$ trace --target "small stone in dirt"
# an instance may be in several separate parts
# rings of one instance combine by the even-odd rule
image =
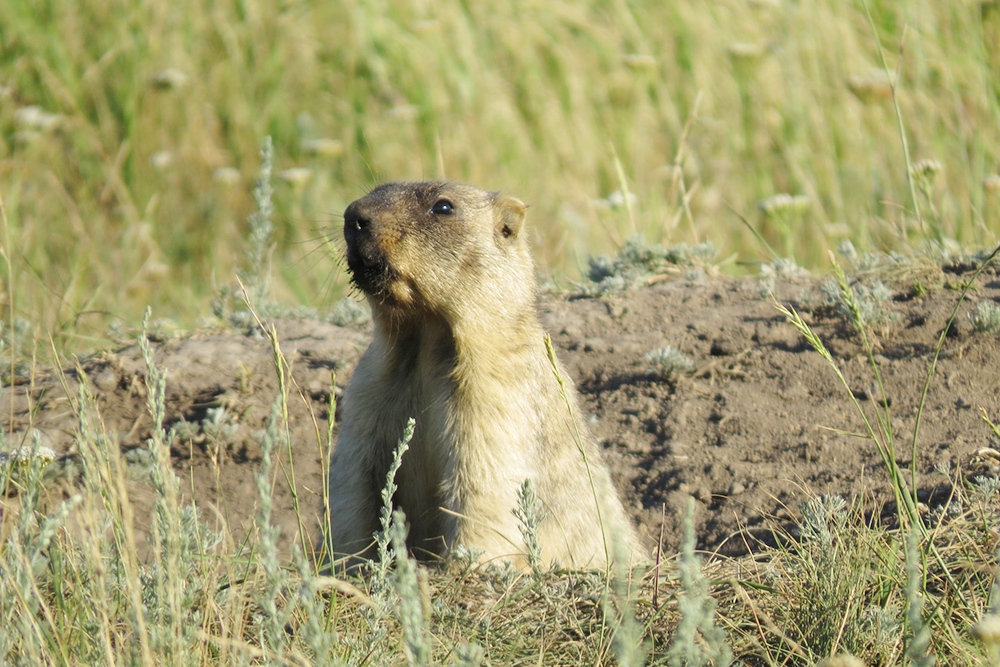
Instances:
[[[116,372],[110,367],[106,367],[90,379],[98,390],[104,392],[111,392],[118,386],[118,377]]]
[[[708,487],[702,484],[691,484],[683,483],[679,485],[678,489],[681,493],[689,495],[693,497],[700,502],[707,504],[711,501],[712,494]]]
[[[687,453],[687,446],[685,443],[677,441],[673,441],[667,444],[666,449],[670,456],[679,459],[684,459],[688,458]]]
[[[638,415],[643,419],[651,419],[657,415],[659,411],[660,403],[654,398],[648,398],[643,401]]]
[[[713,356],[729,356],[735,354],[735,348],[732,343],[732,342],[726,339],[717,339],[712,342],[710,353]]]
[[[738,495],[744,492],[746,488],[741,482],[735,482],[731,484],[727,495],[733,496]]]

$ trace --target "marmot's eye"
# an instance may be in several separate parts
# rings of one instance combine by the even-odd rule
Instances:
[[[440,199],[434,203],[431,209],[431,212],[436,215],[451,215],[454,211],[453,203],[446,199]]]

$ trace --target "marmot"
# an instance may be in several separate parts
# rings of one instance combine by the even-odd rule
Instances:
[[[416,419],[415,433],[396,477],[394,504],[404,510],[410,524],[408,545],[417,556],[445,556],[456,544],[483,551],[483,558],[505,558],[525,566],[525,546],[514,513],[519,487],[529,478],[547,516],[537,533],[543,561],[571,568],[602,568],[613,554],[614,540],[620,540],[634,561],[641,561],[638,536],[613,488],[609,473],[579,413],[575,391],[561,365],[557,377],[537,313],[537,283],[524,228],[526,206],[516,198],[460,183],[386,183],[348,206],[343,217],[346,257],[353,284],[367,296],[374,320],[375,338],[360,360],[343,398],[340,431],[329,474],[331,541],[335,557],[373,558],[373,533],[379,529],[380,495],[392,457],[410,416]]]

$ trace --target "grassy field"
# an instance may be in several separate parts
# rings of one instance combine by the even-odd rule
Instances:
[[[381,180],[447,178],[511,192],[529,203],[538,267],[557,282],[576,280],[594,254],[611,253],[637,232],[653,243],[712,242],[724,271],[772,257],[750,227],[778,254],[823,270],[827,250],[849,239],[859,248],[947,251],[995,243],[1000,222],[1000,4],[995,0],[794,3],[786,0],[517,2],[179,0],[175,2],[8,0],[0,2],[0,341],[10,362],[101,347],[140,321],[145,309],[181,328],[212,324],[236,288],[236,274],[265,280],[276,302],[325,314],[347,291],[336,238],[343,206]],[[873,507],[817,500],[793,535],[755,560],[701,568],[690,547],[640,582],[627,572],[569,573],[479,569],[457,557],[450,570],[418,568],[398,549],[395,568],[376,568],[361,581],[321,576],[306,555],[279,563],[269,523],[269,460],[260,469],[260,528],[247,543],[205,529],[179,500],[165,431],[156,429],[149,444],[149,479],[156,491],[151,557],[139,559],[123,460],[88,394],[72,406],[79,416],[80,490],[66,499],[45,497],[47,453],[29,448],[2,460],[0,486],[12,510],[0,513],[0,652],[13,665],[610,664],[725,665],[733,653],[749,665],[814,665],[833,653],[856,652],[872,665],[932,665],[929,640],[942,665],[1000,665],[1000,599],[991,576],[996,487],[959,487],[958,514],[936,524],[921,518],[904,483],[897,484],[898,529],[868,525]],[[274,143],[273,233],[252,241],[253,184],[266,136]],[[152,419],[162,427],[163,394],[151,364],[147,391]],[[267,446],[280,447],[283,430],[279,395]],[[385,526],[386,549],[401,541],[399,521]],[[870,439],[884,438],[886,425],[876,424]],[[827,667],[862,665],[842,657]],[[886,474],[902,480],[889,456]]]
[[[920,248],[926,243],[988,244],[996,235],[1000,190],[1000,8],[994,0],[879,2],[847,2],[795,3],[782,0],[728,0],[716,3],[604,2],[358,2],[186,0],[160,5],[129,0],[62,3],[11,0],[0,4],[0,192],[6,205],[0,273],[4,323],[69,351],[101,345],[116,320],[134,326],[148,304],[157,316],[189,328],[211,317],[211,302],[246,263],[247,214],[264,136],[275,139],[275,229],[270,259],[280,300],[325,311],[345,292],[345,278],[324,238],[337,232],[343,206],[383,180],[447,178],[509,191],[529,202],[539,268],[558,281],[573,280],[592,254],[608,253],[637,231],[653,242],[711,241],[723,266],[770,257],[739,220],[744,216],[778,252],[813,268],[845,237],[861,248]],[[787,216],[761,203],[781,194],[804,197],[803,208]],[[907,168],[924,163],[911,189]]]
[[[392,471],[383,496],[382,529],[376,533],[381,562],[352,575],[324,573],[316,556],[294,544],[291,559],[279,555],[272,509],[277,453],[289,446],[288,401],[297,400],[290,382],[282,384],[261,439],[261,459],[254,472],[258,495],[254,530],[242,540],[225,524],[211,528],[209,504],[181,502],[183,481],[170,464],[176,435],[165,427],[165,377],[143,332],[139,340],[146,366],[143,391],[153,427],[147,445],[123,454],[118,434],[105,427],[97,401],[85,384],[68,405],[77,417],[73,456],[56,462],[39,435],[0,456],[0,658],[8,665],[274,666],[409,665],[593,665],[695,667],[739,665],[823,667],[905,666],[1000,667],[1000,594],[995,575],[1000,479],[983,477],[963,482],[961,470],[939,470],[955,482],[945,504],[921,508],[908,481],[913,473],[896,464],[889,404],[860,407],[857,423],[883,455],[896,503],[868,496],[814,498],[804,503],[794,526],[776,517],[770,527],[773,544],[745,557],[704,562],[695,554],[690,498],[680,554],[657,554],[652,567],[630,571],[621,566],[598,572],[514,568],[505,562],[477,563],[473,554],[458,549],[445,564],[419,565],[407,555],[405,517],[391,509]],[[872,357],[870,329],[846,280],[839,294],[852,327]],[[134,531],[138,508],[132,493],[141,483],[152,487],[149,543],[141,545]],[[523,532],[529,537],[538,520],[537,506],[525,496],[519,500]],[[784,312],[823,357],[830,354],[794,311]],[[877,363],[871,359],[872,386],[882,386]],[[275,372],[287,374],[287,361],[275,356]]]

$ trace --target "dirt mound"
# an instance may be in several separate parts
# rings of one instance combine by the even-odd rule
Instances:
[[[665,550],[674,551],[679,545],[679,516],[687,495],[696,497],[700,548],[740,554],[766,534],[763,516],[794,519],[800,502],[811,494],[852,496],[863,492],[887,495],[884,466],[873,442],[856,436],[865,429],[857,409],[832,369],[779,313],[761,281],[713,279],[702,282],[672,281],[595,298],[547,296],[542,302],[543,320],[575,381],[630,508],[652,545],[663,518]],[[271,344],[260,334],[210,333],[154,343],[156,365],[167,371],[167,428],[177,432],[171,456],[185,492],[197,498],[205,520],[226,520],[237,535],[250,528],[257,496],[253,473],[260,459],[259,433],[265,428],[278,388]],[[342,328],[307,320],[276,321],[281,347],[291,364],[290,451],[280,451],[273,517],[286,547],[298,536],[297,503],[311,541],[319,534],[324,465],[329,452],[328,417],[332,373],[336,373],[337,393],[346,383],[371,334],[363,328]],[[917,452],[918,487],[926,500],[950,480],[934,470],[944,463],[967,472],[996,471],[975,453],[990,444],[993,433],[981,418],[980,407],[994,420],[999,414],[1000,370],[997,333],[974,332],[969,315],[979,304],[1000,302],[1000,283],[992,272],[980,278],[946,339],[925,403]],[[885,304],[876,357],[890,402],[899,464],[909,467],[916,410],[938,338],[958,298],[959,275],[940,274],[930,290],[903,284]],[[142,452],[152,424],[145,406],[145,365],[135,346],[91,357],[82,364],[110,438],[122,448],[135,473],[136,496],[143,507]],[[73,461],[78,372],[67,368],[6,389],[0,410],[11,450],[33,429],[68,462]],[[859,337],[825,299],[821,282],[785,280],[772,287],[778,300],[797,305],[836,359],[853,392],[872,420],[878,391]],[[673,377],[653,367],[646,354],[670,345],[693,361],[693,369]],[[286,480],[294,477],[298,495],[291,494]]]

